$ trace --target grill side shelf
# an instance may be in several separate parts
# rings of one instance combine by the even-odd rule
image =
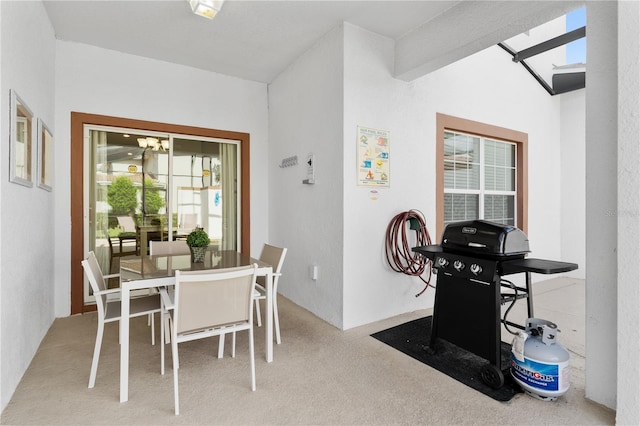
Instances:
[[[528,258],[522,259],[504,261],[500,263],[502,275],[507,275],[525,272],[530,272],[544,274],[554,274],[572,271],[578,269],[578,265],[574,263],[563,262],[541,259]]]
[[[414,247],[412,250],[423,255],[429,259],[433,261],[436,255],[443,252],[442,246],[438,245],[425,245],[427,246],[422,246]]]

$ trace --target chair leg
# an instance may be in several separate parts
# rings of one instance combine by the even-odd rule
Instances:
[[[249,341],[250,353],[251,375],[251,386],[252,392],[256,390],[255,364],[254,353],[254,345],[253,328],[249,328]]]
[[[173,368],[174,390],[174,397],[175,415],[179,415],[179,408],[178,373],[178,351],[177,344],[175,338],[172,341],[172,346]]]
[[[281,344],[280,330],[279,319],[278,309],[277,302],[277,297],[274,293],[273,302],[273,313],[274,323],[276,338],[276,342],[277,344]]]
[[[171,338],[170,321],[170,317],[171,316],[167,315],[165,317],[165,344],[171,342]]]
[[[232,358],[235,358],[236,340],[236,334],[235,330],[232,334]]]
[[[257,320],[258,327],[261,327],[262,325],[261,316],[261,312],[260,308],[259,299],[254,299],[255,301],[255,312]]]
[[[88,388],[93,388],[95,385],[95,381],[96,377],[99,358],[101,349],[101,345],[103,336],[104,328],[104,323],[101,321],[99,321],[98,326],[95,345],[94,350]]]
[[[218,357],[219,359],[223,358],[224,354],[225,336],[227,335],[223,334],[220,334],[219,336],[219,340]]]
[[[152,314],[148,314],[150,315],[151,325],[151,337],[152,345],[155,345],[155,320],[153,312]]]
[[[161,311],[161,330],[160,334],[161,340],[161,375],[164,375],[165,371],[165,319],[165,315],[164,311]]]

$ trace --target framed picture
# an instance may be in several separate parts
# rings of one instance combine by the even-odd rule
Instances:
[[[38,161],[37,178],[37,186],[50,192],[52,190],[53,164],[53,136],[44,122],[40,119],[38,119],[37,132],[38,137],[37,156]]]
[[[358,126],[357,129],[357,164],[358,186],[390,187],[390,151],[389,147],[390,139],[390,132],[386,130],[381,130]]]
[[[33,187],[32,172],[32,152],[34,133],[34,118],[32,112],[14,90],[11,89],[10,99],[10,181],[22,185],[29,187]]]

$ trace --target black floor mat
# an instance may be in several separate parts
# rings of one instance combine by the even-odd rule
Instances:
[[[498,401],[509,401],[515,394],[523,392],[520,387],[505,370],[505,383],[500,389],[494,389],[484,383],[481,378],[481,370],[484,365],[489,364],[487,360],[446,341],[438,338],[433,351],[428,347],[431,328],[431,317],[429,316],[372,334],[371,336],[388,345],[480,392]],[[506,369],[509,365],[511,345],[502,342],[502,368]]]

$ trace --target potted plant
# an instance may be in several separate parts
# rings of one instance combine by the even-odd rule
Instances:
[[[190,248],[191,252],[191,256],[192,262],[196,263],[200,263],[204,262],[205,253],[208,246],[210,242],[209,237],[205,230],[200,227],[196,227],[187,237],[187,244]]]

